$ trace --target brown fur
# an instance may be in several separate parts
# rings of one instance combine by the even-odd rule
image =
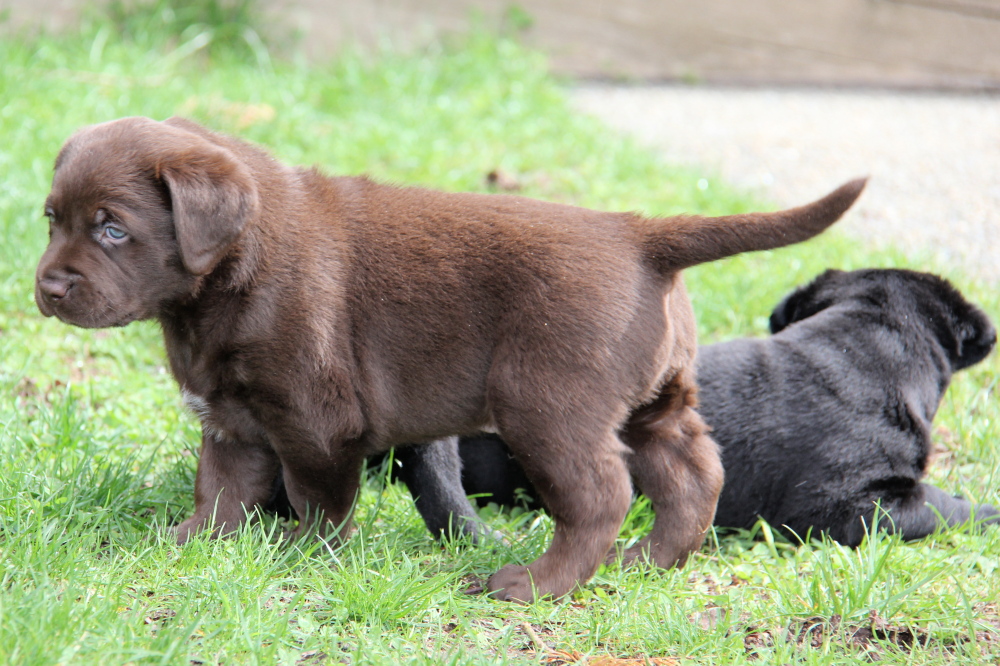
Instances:
[[[246,519],[248,509],[266,501],[279,468],[303,529],[346,530],[364,457],[396,445],[495,427],[507,441],[556,518],[551,549],[528,567],[506,567],[490,579],[489,588],[503,598],[529,600],[541,595],[561,596],[590,577],[613,543],[631,498],[629,469],[658,511],[656,526],[643,547],[654,562],[671,565],[700,544],[722,476],[718,456],[692,406],[693,317],[678,270],[740,251],[777,247],[813,236],[837,219],[861,192],[863,181],[849,183],[816,204],[782,213],[650,220],[632,214],[599,212],[511,196],[445,193],[380,185],[363,178],[335,178],[279,164],[260,149],[181,119],[128,118],[83,129],[70,138],[60,154],[47,206],[52,237],[37,270],[36,300],[42,312],[79,326],[102,327],[155,317],[162,325],[171,370],[204,426],[193,516],[178,526],[179,541],[204,528],[228,534]],[[630,412],[647,402],[663,387],[671,403],[654,420],[630,423],[622,440],[616,434]]]

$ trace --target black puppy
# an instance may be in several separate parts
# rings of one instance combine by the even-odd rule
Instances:
[[[944,280],[931,275],[902,270],[867,270],[852,272],[828,271],[787,297],[770,316],[771,338],[737,340],[703,348],[698,368],[702,415],[714,428],[714,436],[722,448],[727,481],[716,513],[716,525],[749,528],[760,517],[804,536],[809,530],[824,531],[842,544],[857,545],[874,518],[876,501],[886,513],[878,525],[909,540],[929,535],[943,523],[952,526],[966,522],[974,512],[977,519],[998,523],[1000,515],[992,505],[975,506],[922,482],[931,444],[931,423],[953,373],[981,361],[995,345],[996,331],[986,316]]]
[[[996,333],[988,318],[945,281],[933,275],[904,270],[869,270],[848,272],[830,270],[788,296],[770,316],[772,338],[739,340],[702,347],[698,359],[699,409],[721,449],[726,478],[715,519],[716,526],[750,528],[759,517],[801,535],[823,531],[842,544],[857,545],[875,518],[876,502],[882,507],[879,526],[909,539],[923,538],[943,524],[954,527],[974,517],[986,523],[1000,522],[1000,513],[991,505],[975,505],[920,481],[926,470],[932,420],[953,372],[981,361],[995,345]],[[436,533],[453,524],[474,535],[482,532],[464,492],[504,505],[515,504],[517,487],[534,496],[530,484],[499,438],[488,435],[462,439],[457,449],[453,440],[444,440],[413,449],[401,469],[428,527]],[[463,492],[458,490],[457,456],[461,458]],[[432,473],[422,458],[438,462]]]

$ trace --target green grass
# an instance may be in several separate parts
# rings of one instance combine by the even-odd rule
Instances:
[[[595,656],[675,658],[682,663],[868,663],[873,651],[891,663],[963,663],[1000,658],[996,635],[984,633],[997,625],[999,531],[978,535],[954,530],[911,545],[877,534],[855,551],[817,540],[796,548],[760,526],[758,533],[715,537],[681,570],[604,569],[573,599],[518,607],[462,593],[469,584],[509,562],[533,560],[546,546],[552,522],[539,513],[486,514],[511,544],[479,548],[431,541],[404,488],[368,483],[359,500],[357,533],[338,551],[282,545],[273,519],[246,529],[235,539],[173,545],[166,528],[191,511],[198,425],[182,410],[155,325],[137,323],[123,330],[83,331],[39,316],[32,299],[33,269],[47,239],[42,211],[54,156],[67,135],[82,125],[138,113],[158,118],[181,114],[265,145],[283,160],[341,174],[368,173],[381,180],[456,190],[486,190],[484,175],[497,168],[516,176],[527,195],[607,209],[636,209],[655,214],[735,212],[761,204],[711,178],[707,191],[696,186],[705,173],[674,167],[572,112],[538,56],[505,39],[478,35],[411,56],[383,52],[373,59],[347,55],[325,66],[271,58],[241,47],[207,49],[219,32],[182,30],[159,41],[131,23],[126,31],[96,21],[80,38],[6,37],[0,41],[0,229],[0,663],[11,664],[276,664],[363,663],[466,664],[543,661],[521,625],[527,621],[549,649]],[[703,341],[764,333],[770,309],[788,289],[828,267],[926,266],[925,261],[869,251],[835,233],[793,249],[742,257],[687,272]],[[982,501],[999,502],[997,355],[955,379],[937,419],[937,438],[944,452],[930,473],[934,482]],[[872,627],[871,612],[892,627],[908,627],[926,642],[904,650],[888,640],[851,639],[857,627]],[[945,268],[959,286],[1000,320],[998,292]],[[641,500],[630,515],[621,539],[635,539],[650,516]]]

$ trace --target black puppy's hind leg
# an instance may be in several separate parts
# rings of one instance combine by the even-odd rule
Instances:
[[[394,455],[400,466],[397,471],[398,477],[406,484],[429,531],[436,537],[447,535],[453,537],[463,534],[470,536],[474,542],[491,533],[482,522],[464,491],[461,479],[461,463],[457,437],[448,437],[425,444],[396,448]]]

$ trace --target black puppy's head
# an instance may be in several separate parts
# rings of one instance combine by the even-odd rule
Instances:
[[[201,275],[209,273],[238,237],[259,203],[256,187],[248,170],[230,151],[189,130],[189,125],[178,119],[160,123],[146,118],[126,118],[81,129],[66,142],[56,161],[53,186],[44,208],[49,221],[50,242],[36,270],[35,300],[42,313],[81,327],[117,326],[156,316],[163,305],[190,292]]]
[[[958,370],[971,366],[986,357],[996,344],[996,329],[985,313],[969,302],[947,281],[935,275],[901,269],[870,269],[848,272],[830,269],[808,284],[793,291],[773,311],[770,318],[771,333],[776,333],[793,324],[838,304],[859,301],[883,310],[887,317],[895,313],[914,316],[914,324],[922,324],[930,330],[948,356],[953,370]]]

